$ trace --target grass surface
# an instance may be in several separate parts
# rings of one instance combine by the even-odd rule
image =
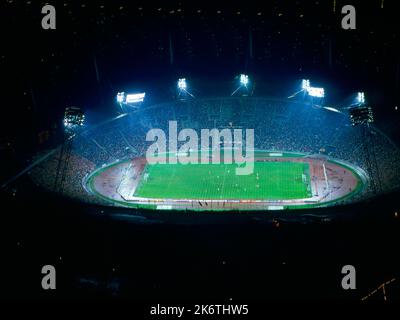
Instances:
[[[136,196],[151,198],[188,199],[244,199],[281,200],[307,198],[311,196],[310,189],[309,165],[305,163],[300,163],[287,161],[283,162],[268,162],[255,162],[253,174],[240,176],[235,174],[236,164],[161,164],[147,165],[144,172],[140,183],[135,193]]]

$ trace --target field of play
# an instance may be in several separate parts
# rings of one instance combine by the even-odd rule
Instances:
[[[268,161],[255,161],[254,166],[254,172],[249,175],[236,175],[235,170],[238,166],[234,164],[154,164],[146,166],[134,195],[138,197],[149,198],[180,199],[229,199],[270,200],[283,200],[307,198],[311,196],[309,169],[309,163],[285,161],[274,162]]]
[[[208,163],[185,163],[170,161],[163,163],[150,163],[143,157],[128,159],[102,166],[93,171],[83,182],[86,189],[92,194],[114,204],[134,208],[165,210],[226,211],[249,210],[274,210],[308,208],[330,205],[349,198],[364,188],[366,180],[361,169],[337,161],[319,157],[313,157],[299,153],[260,151],[255,152],[253,173],[246,175],[237,175],[238,163],[225,162],[213,163],[210,158]]]

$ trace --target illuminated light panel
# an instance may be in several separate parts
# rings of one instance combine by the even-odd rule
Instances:
[[[123,92],[118,92],[117,95],[117,102],[121,104],[124,103],[125,97],[125,93]]]
[[[240,83],[245,86],[247,86],[248,82],[249,84],[249,79],[248,75],[242,74],[240,76]]]
[[[324,88],[309,87],[307,90],[308,94],[313,97],[323,98],[325,95]]]
[[[357,99],[358,103],[362,104],[365,103],[365,97],[364,92],[358,92],[357,97]]]
[[[302,89],[307,90],[310,88],[310,80],[306,79],[303,79],[302,82]]]
[[[145,93],[138,93],[136,94],[127,94],[126,97],[125,103],[128,104],[134,103],[143,102],[145,97]]]
[[[187,83],[185,78],[180,78],[182,79],[178,79],[178,88],[181,90],[185,90],[187,87]]]

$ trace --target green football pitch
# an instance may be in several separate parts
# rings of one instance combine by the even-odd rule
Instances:
[[[147,165],[143,173],[139,184],[135,192],[135,196],[148,198],[189,199],[225,199],[282,200],[306,198],[311,197],[309,169],[309,164],[289,161],[279,162],[268,161],[254,163],[254,172],[250,175],[235,175],[236,164],[157,164]]]

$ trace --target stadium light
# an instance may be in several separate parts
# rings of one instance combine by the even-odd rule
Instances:
[[[314,97],[323,98],[325,95],[324,88],[309,87],[307,91],[310,96]]]
[[[250,84],[250,79],[248,75],[244,74],[241,74],[235,77],[235,82],[237,78],[239,81],[238,87],[232,92],[231,96],[233,96],[236,94],[238,94],[242,96],[247,96],[252,94],[252,87]]]
[[[118,91],[117,96],[116,98],[118,103],[120,104],[124,103],[125,99],[125,93],[123,92],[119,92]]]
[[[302,91],[309,93],[307,94],[313,97],[322,98],[326,95],[325,94],[324,88],[311,87],[310,82],[311,81],[307,79],[303,79],[302,82]],[[300,92],[298,92],[289,97],[290,98],[291,98],[298,94]]]
[[[310,80],[306,79],[303,79],[302,82],[302,89],[308,91],[308,90],[310,87]]]
[[[129,105],[138,103],[143,102],[145,97],[145,93],[143,92],[144,93],[125,94],[125,92],[118,92],[116,98],[117,103],[122,107],[122,105]]]
[[[357,102],[360,104],[364,104],[365,102],[365,97],[364,92],[358,92],[357,97]]]
[[[128,94],[126,95],[125,104],[131,104],[136,103],[143,102],[145,97],[145,93],[136,93],[134,94]]]
[[[240,77],[240,84],[246,87],[247,87],[247,86],[249,82],[249,76],[244,74],[241,74]]]
[[[182,78],[178,79],[178,88],[181,90],[186,90],[187,88],[187,83],[185,78]]]
[[[309,79],[302,79],[301,90],[298,91],[289,96],[288,99],[296,97],[299,93],[304,92],[308,94],[308,95],[312,97],[323,98],[325,97],[325,93],[324,88],[322,88],[312,87]]]
[[[188,84],[185,78],[179,78],[177,82],[177,95],[178,99],[183,100],[187,99],[190,95],[191,98],[195,98],[195,96],[191,93],[188,90]]]

